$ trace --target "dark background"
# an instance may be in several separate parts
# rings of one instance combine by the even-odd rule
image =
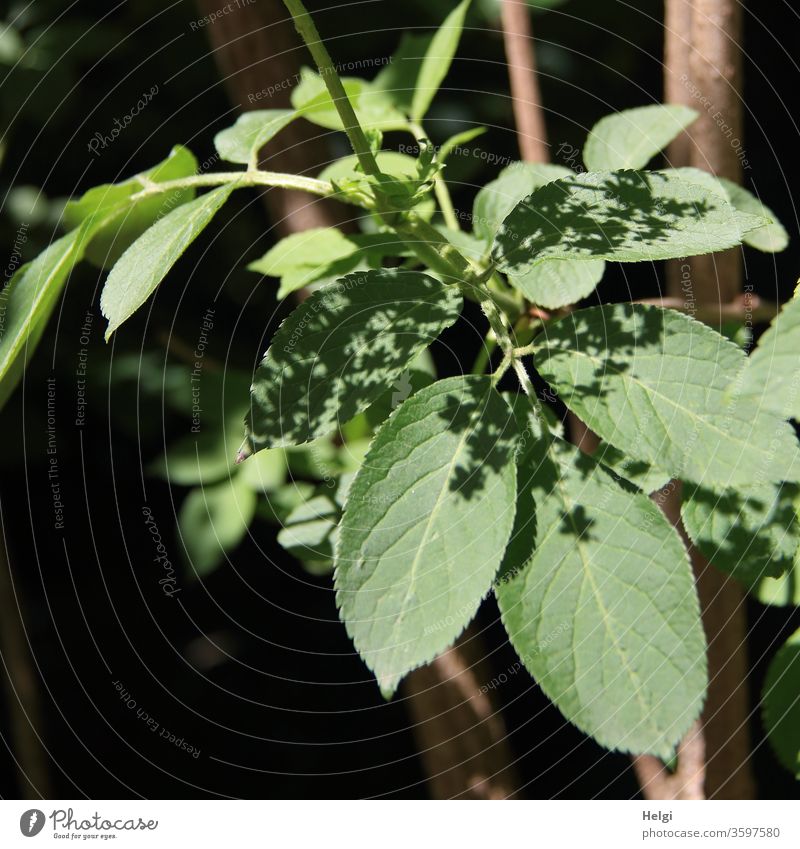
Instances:
[[[309,577],[275,542],[275,527],[260,521],[229,561],[201,583],[179,576],[180,595],[170,600],[162,594],[140,508],[149,504],[174,563],[181,564],[173,517],[185,492],[142,471],[189,423],[162,403],[162,382],[190,370],[166,345],[166,339],[193,341],[207,306],[217,307],[209,354],[233,369],[249,370],[289,304],[277,307],[272,284],[243,269],[274,242],[270,222],[256,194],[235,193],[217,220],[174,269],[156,297],[106,346],[98,303],[99,271],[80,266],[22,384],[0,415],[0,492],[3,527],[42,689],[43,737],[51,755],[51,777],[56,797],[304,797],[425,796],[427,792],[402,694],[386,705],[338,621],[329,577]],[[57,233],[58,199],[134,174],[162,159],[176,142],[188,145],[201,162],[213,153],[213,134],[235,120],[203,32],[188,27],[200,14],[191,3],[38,2],[0,5],[5,19],[16,18],[30,53],[18,67],[0,64],[3,153],[0,177],[2,243],[9,255],[21,221],[29,222],[25,258],[34,256]],[[580,148],[588,127],[609,111],[658,101],[661,96],[661,2],[570,0],[534,18],[553,158],[562,142]],[[792,52],[800,29],[790,2],[755,4],[746,21],[746,179],[795,235],[799,231],[790,174],[799,138],[791,103],[800,80]],[[527,797],[631,797],[638,788],[625,756],[605,752],[564,721],[523,672],[497,690]],[[459,53],[427,124],[435,141],[478,123],[491,129],[477,144],[500,157],[517,158],[501,38],[490,0],[474,3]],[[453,5],[449,0],[378,1],[356,4],[308,3],[336,61],[390,56],[403,30],[434,27]],[[799,623],[789,610],[751,605],[751,690],[757,694],[770,653]],[[747,274],[759,295],[783,300],[791,293],[800,267],[800,239],[778,257],[747,253]],[[47,461],[46,378],[57,379],[56,431],[66,530],[54,530]],[[598,296],[605,300],[657,295],[661,268],[629,266],[610,270]],[[448,173],[457,209],[469,210],[476,188],[500,170],[476,157],[454,157]],[[797,785],[770,755],[754,712],[755,768],[764,797],[796,797]],[[80,430],[72,424],[79,337],[87,310],[95,316],[90,344],[87,425]],[[503,673],[516,662],[489,600],[478,619],[494,673]],[[86,151],[95,131],[106,133],[155,82],[160,93],[99,158]],[[8,696],[0,702],[0,796],[18,796],[21,790],[11,756]],[[153,734],[120,699],[115,680],[161,725],[202,751],[197,759]],[[470,363],[479,339],[466,331],[445,341]],[[457,371],[457,363],[439,349],[440,376]],[[327,136],[331,160],[345,152],[342,137]],[[144,357],[130,380],[119,368]]]

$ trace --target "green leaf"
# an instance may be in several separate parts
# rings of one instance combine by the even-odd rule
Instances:
[[[162,183],[194,175],[198,168],[197,160],[187,148],[177,144],[166,159],[151,169],[120,183],[100,185],[89,190],[78,199],[69,201],[64,207],[64,221],[68,227],[76,227],[85,221],[103,222],[92,239],[86,251],[86,259],[100,267],[111,267],[127,248],[153,223],[177,207],[192,200],[196,194],[193,188],[177,189],[134,201],[133,197],[150,183]]]
[[[0,408],[4,404],[17,384],[38,343],[47,321],[73,268],[80,260],[93,231],[100,222],[87,222],[54,242],[31,262],[19,268],[0,293]]]
[[[284,449],[263,450],[256,455],[246,464],[240,467],[239,473],[242,477],[244,482],[256,492],[265,493],[273,492],[280,488],[286,481],[288,464]],[[241,434],[241,418],[238,422],[239,437]],[[229,451],[229,457],[233,454]]]
[[[665,487],[671,479],[669,474],[655,466],[629,457],[623,452],[608,443],[601,440],[592,457],[609,469],[616,475],[626,481],[633,484],[647,494],[652,493]]]
[[[756,348],[748,359],[739,384],[731,392],[743,402],[751,403],[782,417],[800,419],[800,384],[798,380],[798,367],[800,363],[800,298],[797,294],[786,304],[760,338]]]
[[[403,182],[413,179],[417,174],[417,160],[409,155],[393,151],[380,151],[376,156],[376,160],[381,172],[391,177],[396,178],[398,182]],[[360,168],[358,159],[354,154],[339,159],[324,169],[317,177],[321,180],[336,182],[349,179],[356,180],[365,180],[366,176]]]
[[[456,134],[448,138],[439,148],[437,152],[437,159],[440,164],[445,162],[451,153],[455,150],[487,132],[488,128],[483,126],[479,126]]]
[[[495,590],[506,630],[522,662],[567,719],[604,746],[634,753],[650,753],[666,759],[700,712],[706,687],[705,645],[697,598],[688,558],[678,534],[654,503],[643,494],[621,487],[601,465],[556,437],[532,438],[518,459],[519,498],[515,526]]]
[[[800,779],[800,630],[797,630],[787,641],[776,654],[768,667],[762,692],[763,720],[770,743],[780,762],[796,776]]]
[[[188,486],[212,483],[232,474],[234,470],[233,459],[238,442],[230,442],[233,433],[226,434],[222,428],[212,428],[203,429],[199,434],[190,433],[170,444],[164,456],[157,459],[150,467],[151,472],[177,485]],[[241,419],[237,424],[237,433],[241,433]]]
[[[784,607],[789,606],[800,607],[800,557],[796,555],[790,569],[784,574],[777,578],[763,577],[749,588],[749,593],[763,605]]]
[[[716,567],[748,584],[754,583],[762,577],[777,577],[792,568],[795,554],[800,543],[800,531],[795,510],[795,502],[798,496],[798,487],[786,484],[741,487],[737,490],[718,493],[703,487],[685,487],[681,513],[686,532],[700,552]]]
[[[516,162],[503,169],[495,180],[489,182],[477,193],[473,206],[473,230],[478,237],[487,240],[492,240],[501,224],[513,209],[525,198],[544,185],[573,174],[570,169],[562,166],[548,164]]]
[[[675,171],[657,172],[618,171],[577,174],[545,185],[519,203],[504,221],[496,236],[493,253],[501,270],[516,274],[526,272],[532,262],[550,258],[601,259],[624,262],[651,261],[715,252],[740,244],[745,233],[764,224],[764,219],[735,210],[720,194],[706,191],[696,182]]]
[[[447,73],[457,49],[470,0],[462,0],[447,17],[432,39],[420,67],[412,100],[410,113],[413,120],[418,122],[422,120]]]
[[[454,230],[442,225],[437,225],[436,228],[445,238],[450,244],[454,246],[464,255],[469,259],[479,261],[487,255],[490,247],[487,242],[469,233],[459,230]]]
[[[444,286],[421,272],[393,270],[378,270],[349,275],[315,292],[283,322],[257,371],[253,385],[248,441],[252,449],[299,444],[334,430],[338,422],[346,422],[367,407],[394,384],[416,355],[457,319],[463,302],[455,287]]]
[[[247,268],[265,275],[279,277],[298,266],[311,265],[325,265],[350,256],[359,248],[346,234],[334,227],[319,227],[292,234],[282,239],[260,259],[251,263]]]
[[[509,275],[509,282],[532,302],[546,309],[554,309],[574,304],[592,293],[604,274],[606,264],[601,260],[579,260],[555,259],[537,263],[521,274]]]
[[[366,81],[356,78],[342,77],[342,84],[362,128],[366,130],[397,130],[405,128],[407,122],[404,116],[395,106],[392,100],[386,93],[374,88]],[[315,124],[329,129],[342,130],[343,124],[330,95],[321,76],[308,68],[303,68],[301,82],[294,90],[291,97],[292,106],[303,117]]]
[[[579,310],[567,318],[551,323],[534,341],[536,366],[542,377],[556,387],[564,403],[596,433],[630,457],[655,465],[676,478],[689,480],[705,486],[724,489],[757,482],[800,481],[800,458],[796,437],[788,423],[753,404],[732,400],[728,396],[747,360],[742,350],[708,327],[678,312],[642,305],[619,304]]]
[[[207,225],[227,199],[235,185],[224,185],[175,209],[152,226],[127,249],[109,274],[101,298],[101,308],[109,323],[105,335],[106,339],[146,301],[182,254]]]
[[[364,413],[365,422],[372,431],[383,423],[396,408],[415,392],[435,382],[436,378],[435,366],[428,350],[424,348],[397,378],[391,387],[375,400]]]
[[[246,165],[253,168],[257,167],[257,157],[261,148],[297,117],[298,113],[292,110],[280,109],[269,109],[244,112],[232,126],[217,133],[214,138],[214,145],[220,157],[226,161]]]
[[[326,277],[339,277],[351,271],[364,262],[379,263],[385,256],[403,256],[409,253],[408,248],[392,233],[358,234],[345,234],[336,228],[314,228],[290,235],[280,241],[261,258],[249,264],[248,269],[264,275],[281,278],[281,285],[277,295],[279,299],[298,289]]]
[[[178,519],[179,530],[188,562],[193,568],[196,576],[203,576],[214,570],[222,561],[243,539],[255,515],[257,494],[238,474],[220,483],[199,487],[190,491],[180,508]]]
[[[410,113],[412,100],[422,64],[433,37],[431,33],[420,34],[405,32],[402,36],[398,47],[388,64],[381,68],[372,83],[372,89],[385,93],[405,114]]]
[[[332,560],[333,550],[330,536],[337,526],[340,512],[332,498],[325,494],[318,494],[293,510],[288,517],[285,525],[279,533],[277,538],[280,545],[296,558],[306,561],[321,561]]]
[[[699,113],[683,105],[671,105],[657,104],[622,111],[605,117],[596,123],[588,135],[583,152],[584,161],[589,171],[610,171],[624,169],[641,169],[685,129],[697,119]]]
[[[492,583],[513,524],[515,484],[513,455],[516,429],[509,408],[494,389],[489,377],[467,376],[442,380],[410,396],[380,429],[349,492],[337,542],[335,583],[340,614],[364,662],[375,674],[384,696],[390,697],[405,674],[428,661],[452,644],[473,616]]]
[[[740,211],[760,217],[769,221],[770,223],[747,233],[743,241],[748,245],[763,252],[781,252],[788,246],[789,237],[787,232],[770,209],[746,189],[731,181],[724,178],[717,178],[726,191],[733,206]]]

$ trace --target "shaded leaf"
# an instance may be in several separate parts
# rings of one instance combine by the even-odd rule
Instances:
[[[716,567],[748,584],[764,577],[777,577],[792,568],[800,537],[795,505],[798,494],[798,486],[785,484],[780,485],[745,486],[733,491],[718,493],[706,488],[689,486],[684,489],[681,514],[687,534],[703,555]]]
[[[625,262],[652,261],[715,252],[740,244],[744,234],[764,224],[764,219],[738,211],[719,194],[706,191],[696,182],[675,171],[655,172],[618,171],[577,174],[548,183],[520,202],[506,218],[496,235],[493,254],[501,270],[515,274],[526,272],[532,262],[550,258],[601,259]]]
[[[800,418],[800,297],[796,295],[786,303],[759,340],[755,349],[748,359],[739,384],[732,389],[732,395],[742,400],[759,406],[781,417]]]
[[[716,488],[734,487],[758,481],[800,480],[800,456],[794,431],[786,422],[751,403],[729,399],[729,393],[745,364],[744,352],[710,328],[678,312],[642,305],[621,304],[579,310],[569,317],[549,324],[535,339],[535,364],[542,377],[558,389],[561,399],[591,429],[628,456],[657,466],[673,476]]]
[[[455,287],[448,287],[419,272],[392,270],[376,270],[351,275],[314,293],[282,323],[255,375],[247,442],[253,449],[302,443],[334,430],[338,422],[345,422],[366,408],[392,386],[416,355],[457,319],[463,302]]]
[[[389,698],[405,674],[447,649],[472,618],[498,569],[513,522],[515,483],[514,450],[515,428],[509,407],[495,391],[489,377],[469,376],[445,379],[419,391],[400,406],[379,431],[349,492],[337,542],[335,583],[340,614],[362,658],[376,676],[382,692]]]
[[[702,709],[706,684],[705,643],[693,577],[680,537],[655,504],[643,494],[620,486],[602,466],[556,437],[544,435],[518,455],[519,497],[515,527],[495,590],[506,630],[522,662],[566,718],[606,747],[667,758]]]
[[[623,479],[633,484],[647,494],[655,492],[668,484],[671,478],[667,472],[643,461],[630,458],[623,452],[606,442],[600,440],[597,449],[592,453],[592,457]]]
[[[496,179],[489,182],[477,193],[473,206],[473,230],[478,237],[487,240],[492,240],[501,224],[509,214],[522,200],[541,187],[555,180],[570,176],[573,172],[568,168],[552,164],[515,162],[503,169]]]
[[[800,607],[800,557],[796,555],[790,569],[784,574],[776,578],[763,577],[748,588],[751,595],[763,605],[784,607],[789,606]]]

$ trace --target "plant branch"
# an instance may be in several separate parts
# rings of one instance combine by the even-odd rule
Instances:
[[[312,18],[300,0],[283,0],[293,19],[296,29],[308,48],[318,68],[324,83],[343,122],[344,130],[357,157],[365,173],[371,176],[378,177],[381,173],[376,160],[328,51],[317,30]]]
[[[669,97],[684,102],[687,93],[676,89],[676,78],[703,104],[698,118],[691,127],[689,145],[671,152],[673,166],[692,165],[739,183],[742,165],[727,133],[742,139],[742,56],[742,9],[740,0],[668,0],[665,36],[665,89]],[[704,793],[710,798],[746,799],[754,796],[754,782],[750,765],[751,749],[748,728],[749,704],[746,647],[747,623],[742,589],[732,578],[717,571],[686,540],[693,566],[708,645],[709,688],[702,719],[707,761]],[[730,304],[743,302],[741,253],[739,249],[689,259],[693,300],[706,314],[707,323],[718,326]],[[680,530],[680,486],[675,486],[660,506]],[[673,274],[669,279],[669,295],[683,301],[686,297],[680,278]],[[688,60],[688,66],[674,67],[672,62]],[[675,156],[688,154],[689,161],[674,161]],[[688,24],[689,32],[680,29]]]
[[[454,209],[448,188],[441,172],[437,172],[434,177],[434,190],[447,227],[456,231],[460,230],[459,222]],[[417,123],[409,123],[409,130],[420,145],[428,142],[428,138],[422,126]]]
[[[262,107],[259,93],[270,92],[270,107],[291,109],[290,88],[284,83],[300,76],[300,54],[296,32],[281,0],[260,0],[256,2],[230,4],[223,15],[217,15],[220,5],[218,0],[196,0],[200,16],[215,22],[204,28],[231,105],[244,112]],[[311,202],[303,191],[270,187],[261,194],[272,225],[278,234],[284,235],[312,228],[337,226],[347,230],[351,221],[348,211],[332,199]],[[254,169],[263,161],[269,161],[269,170],[297,174],[313,174],[329,160],[326,140],[309,121],[293,121],[254,155]],[[308,291],[299,289],[301,298]]]
[[[670,296],[659,298],[640,299],[632,302],[639,304],[650,304],[682,312],[690,315],[700,321],[710,324],[717,323],[720,319],[724,321],[735,321],[761,323],[769,322],[777,315],[779,308],[776,303],[763,300],[758,296],[753,294],[744,294],[735,298],[732,302],[718,306],[700,303],[687,303],[686,297],[674,297]]]
[[[546,130],[535,58],[529,6],[526,0],[501,0],[501,16],[505,50],[509,72],[512,101],[520,153],[524,161],[545,163],[549,158]]]
[[[705,741],[701,723],[697,720],[680,743],[677,752],[677,767],[674,773],[670,773],[660,759],[650,755],[633,756],[632,761],[642,793],[647,800],[705,800],[704,788],[705,772]]]
[[[325,197],[334,195],[339,196],[329,182],[297,175],[257,170],[231,172],[218,172],[203,174],[161,182],[140,179],[143,186],[142,190],[131,197],[132,201],[137,201],[152,195],[186,188],[216,186],[239,182],[243,186],[268,186],[299,190]]]

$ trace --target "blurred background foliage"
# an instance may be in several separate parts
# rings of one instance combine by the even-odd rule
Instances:
[[[321,440],[305,449],[271,453],[233,469],[250,372],[291,303],[276,301],[277,282],[245,269],[277,241],[264,207],[255,193],[236,193],[212,227],[212,238],[190,248],[152,301],[106,346],[97,288],[105,273],[85,263],[78,268],[19,389],[1,413],[0,490],[8,545],[25,601],[29,638],[45,684],[43,708],[56,795],[181,797],[205,793],[238,797],[426,795],[403,699],[385,705],[337,620],[326,554],[348,476],[365,449],[373,423],[365,413],[337,440]],[[64,201],[99,183],[118,181],[155,164],[178,142],[191,148],[200,163],[213,163],[213,135],[235,120],[203,27],[191,27],[201,14],[191,2],[61,2],[0,3],[0,182],[3,264],[32,258],[59,233]],[[531,2],[552,159],[575,167],[587,128],[606,113],[661,99],[661,1],[538,0]],[[476,189],[517,156],[496,0],[474,0],[457,58],[426,123],[435,143],[479,124],[490,130],[447,166],[456,209],[469,212]],[[755,4],[746,21],[746,180],[794,234],[798,232],[794,198],[783,168],[795,155],[797,129],[778,82],[797,74],[786,45],[798,31],[798,18],[789,3]],[[604,752],[565,723],[524,675],[517,675],[499,693],[527,796],[630,796],[638,791],[625,757]],[[403,31],[422,32],[437,25],[454,5],[450,0],[377,1],[352,4],[308,3],[335,59],[344,64],[391,56]],[[792,291],[800,263],[800,239],[781,255],[747,255],[747,281],[766,299],[785,299]],[[411,377],[414,383],[458,372],[479,350],[480,336],[451,330]],[[758,693],[769,647],[794,628],[786,609],[753,607],[752,692]],[[661,268],[610,268],[599,292],[603,301],[657,295]],[[58,467],[66,515],[64,535],[53,534],[45,381],[55,378]],[[153,735],[120,701],[113,682],[118,679],[159,723],[202,751],[197,760]],[[176,573],[178,595],[165,596],[141,506],[151,507]],[[492,601],[478,616],[497,672],[511,668],[516,656],[503,642]],[[214,314],[202,360],[202,432],[192,435],[194,354],[209,308]],[[756,768],[764,796],[795,794],[792,778],[775,770],[763,746],[755,749]],[[148,106],[97,155],[88,150],[90,140],[111,130],[152,86],[159,87]],[[86,362],[86,424],[76,427],[76,371]],[[19,794],[12,763],[0,771],[0,795]],[[343,135],[326,135],[330,160],[348,153]],[[0,707],[0,728],[8,735],[10,718],[6,701]],[[389,133],[385,147],[409,141]],[[306,562],[303,570],[284,547]],[[764,735],[754,719],[755,741]]]

